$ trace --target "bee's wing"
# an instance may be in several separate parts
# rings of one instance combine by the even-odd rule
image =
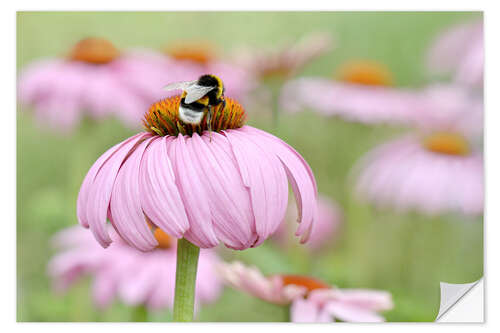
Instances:
[[[167,91],[172,90],[186,90],[187,88],[196,84],[197,80],[193,80],[195,81],[189,81],[177,82],[171,83],[162,88]]]
[[[187,93],[185,99],[185,103],[189,104],[201,98],[207,94],[207,93],[216,88],[215,86],[203,86],[196,84],[186,87],[185,89],[186,93]]]

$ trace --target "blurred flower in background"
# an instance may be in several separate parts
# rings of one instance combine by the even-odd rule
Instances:
[[[478,143],[482,135],[482,101],[469,97],[466,90],[455,86],[434,85],[425,90],[426,102],[420,104],[428,108],[421,109],[416,123],[417,131],[376,148],[361,160],[355,170],[360,173],[357,185],[359,195],[373,202],[378,206],[391,206],[401,211],[414,209],[427,214],[436,214],[454,211],[466,214],[479,214],[483,212],[484,196],[482,147]]]
[[[418,105],[419,97],[418,92],[411,90],[392,87],[392,76],[388,68],[383,64],[374,61],[362,60],[357,61],[353,60],[340,67],[335,77],[331,79],[323,78],[300,78],[290,81],[284,86],[280,96],[280,104],[287,112],[297,112],[306,107],[328,116],[338,116],[346,120],[370,124],[386,123],[391,124],[405,124],[411,122],[414,116],[413,106]]]
[[[312,230],[309,241],[304,245],[312,250],[319,250],[327,246],[334,244],[342,223],[342,211],[339,205],[327,196],[321,195],[318,198],[318,217]],[[292,241],[294,240],[292,226],[296,221],[296,217],[297,207],[295,201],[290,201],[288,205],[284,222],[282,222],[274,235],[273,234],[272,240],[285,247]]]
[[[79,226],[75,226],[61,231],[54,236],[53,241],[59,252],[52,258],[48,265],[48,272],[53,280],[54,288],[60,292],[65,291],[80,278],[86,275],[93,276],[92,294],[96,305],[101,308],[109,306],[114,298],[118,298],[124,303],[130,306],[138,306],[145,305],[149,310],[173,309],[176,263],[176,239],[168,236],[159,229],[155,229],[154,236],[158,242],[157,248],[149,252],[141,252],[129,246],[109,226],[108,231],[114,243],[107,249],[103,249],[95,240],[90,232]],[[195,301],[197,305],[212,303],[218,299],[222,291],[222,283],[215,271],[215,266],[219,259],[213,250],[201,250],[199,259]]]
[[[472,21],[473,22],[460,23],[445,30],[434,39],[427,56],[427,66],[430,73],[437,74],[453,74],[454,80],[458,83],[474,86],[482,87],[484,74],[484,45],[483,24],[482,20]]]
[[[272,303],[283,305],[290,305],[290,320],[294,322],[331,322],[337,319],[350,322],[380,322],[385,320],[378,312],[392,309],[393,305],[391,294],[384,291],[357,289],[340,289],[311,277],[295,275],[278,275],[264,276],[256,267],[246,267],[241,262],[225,263],[221,262],[218,267],[225,282],[238,290],[243,291],[251,295]]]
[[[180,122],[178,112],[180,100],[178,96],[153,104],[145,117],[146,132],[140,133],[123,141],[108,150],[93,164],[82,183],[77,202],[77,213],[80,224],[90,229],[103,247],[107,247],[112,241],[106,227],[108,219],[127,243],[145,252],[157,246],[157,242],[151,234],[147,221],[173,237],[184,238],[201,248],[212,248],[223,242],[229,248],[241,250],[257,246],[274,233],[284,218],[288,200],[288,180],[295,194],[299,212],[297,236],[301,236],[301,242],[307,242],[317,216],[317,188],[313,173],[305,160],[290,146],[275,136],[244,124],[246,116],[243,107],[233,99],[227,97],[225,106],[216,108],[211,119],[211,131],[209,135],[206,119],[197,126]]]
[[[294,43],[290,42],[267,48],[260,48],[242,47],[234,52],[233,56],[236,63],[249,72],[254,74],[260,84],[259,89],[253,92],[254,97],[250,101],[249,107],[253,110],[261,110],[261,113],[265,113],[270,109],[273,115],[275,125],[277,125],[280,108],[278,104],[279,92],[281,91],[283,84],[294,76],[305,66],[314,60],[330,51],[333,47],[332,37],[327,33],[313,33],[306,36]]]
[[[482,96],[479,96],[465,86],[456,84],[445,84],[433,83],[420,90],[418,103],[412,107],[414,115],[412,126],[422,131],[445,131],[458,132],[467,137],[471,144],[478,148],[482,143],[482,139],[484,128],[483,120],[484,108],[484,102]]]
[[[143,114],[152,101],[150,95],[145,95],[141,80],[146,81],[156,75],[158,69],[150,58],[120,50],[107,40],[100,38],[87,38],[78,42],[71,50],[67,56],[54,59],[39,60],[27,66],[20,75],[18,89],[20,101],[26,104],[33,105],[36,118],[42,123],[62,132],[70,132],[79,122],[84,114],[95,120],[112,115],[120,119],[129,127],[137,128]]]
[[[483,158],[480,152],[472,150],[467,141],[463,136],[457,133],[443,132],[439,132],[422,136],[410,135],[383,145],[370,152],[362,161],[362,170],[357,183],[357,190],[360,196],[373,202],[378,206],[391,207],[401,211],[414,210],[429,214],[437,214],[454,211],[466,214],[481,214],[483,210]]]
[[[254,73],[225,59],[218,53],[215,45],[206,41],[179,41],[171,43],[164,47],[163,52],[158,52],[151,50],[136,50],[137,53],[150,58],[151,63],[155,63],[155,73],[147,77],[135,76],[134,79],[140,81],[145,93],[151,96],[150,103],[166,97],[174,96],[177,93],[164,91],[163,87],[168,83],[179,81],[190,81],[205,74],[215,74],[222,79],[226,88],[225,95],[232,98],[242,101],[244,103],[248,100],[248,96],[252,90],[256,88],[256,81]]]
[[[332,49],[332,39],[330,35],[326,33],[316,33],[307,35],[295,43],[286,43],[265,49],[259,48],[242,47],[234,52],[235,62],[257,76],[261,80],[276,76],[287,79],[296,74],[306,65]]]

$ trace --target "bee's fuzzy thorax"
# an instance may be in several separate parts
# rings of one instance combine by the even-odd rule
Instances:
[[[169,135],[176,136],[180,134],[192,136],[195,133],[201,134],[208,130],[206,113],[200,124],[196,125],[187,124],[181,121],[179,117],[179,108],[181,100],[181,96],[175,96],[167,98],[153,104],[144,116],[143,123],[147,131],[155,135],[165,136]],[[243,107],[236,100],[225,97],[226,105],[221,104],[217,106],[213,107],[213,114],[211,120],[211,130],[217,132],[229,129],[234,129],[242,127],[246,120],[246,113]]]

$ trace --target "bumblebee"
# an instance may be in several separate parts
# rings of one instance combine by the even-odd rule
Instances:
[[[183,91],[179,108],[179,117],[184,123],[196,125],[200,124],[206,111],[207,113],[207,123],[209,131],[211,132],[211,126],[212,108],[222,104],[224,108],[226,104],[224,97],[225,89],[222,80],[217,76],[209,74],[206,74],[193,81],[179,82],[172,83],[164,87],[165,90],[172,90],[181,89]]]

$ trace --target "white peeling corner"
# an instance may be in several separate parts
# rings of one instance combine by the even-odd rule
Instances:
[[[451,283],[440,282],[441,295],[439,312],[436,318],[436,321],[441,322],[484,322],[484,286],[483,279],[479,280],[471,283],[461,284],[449,284]]]

